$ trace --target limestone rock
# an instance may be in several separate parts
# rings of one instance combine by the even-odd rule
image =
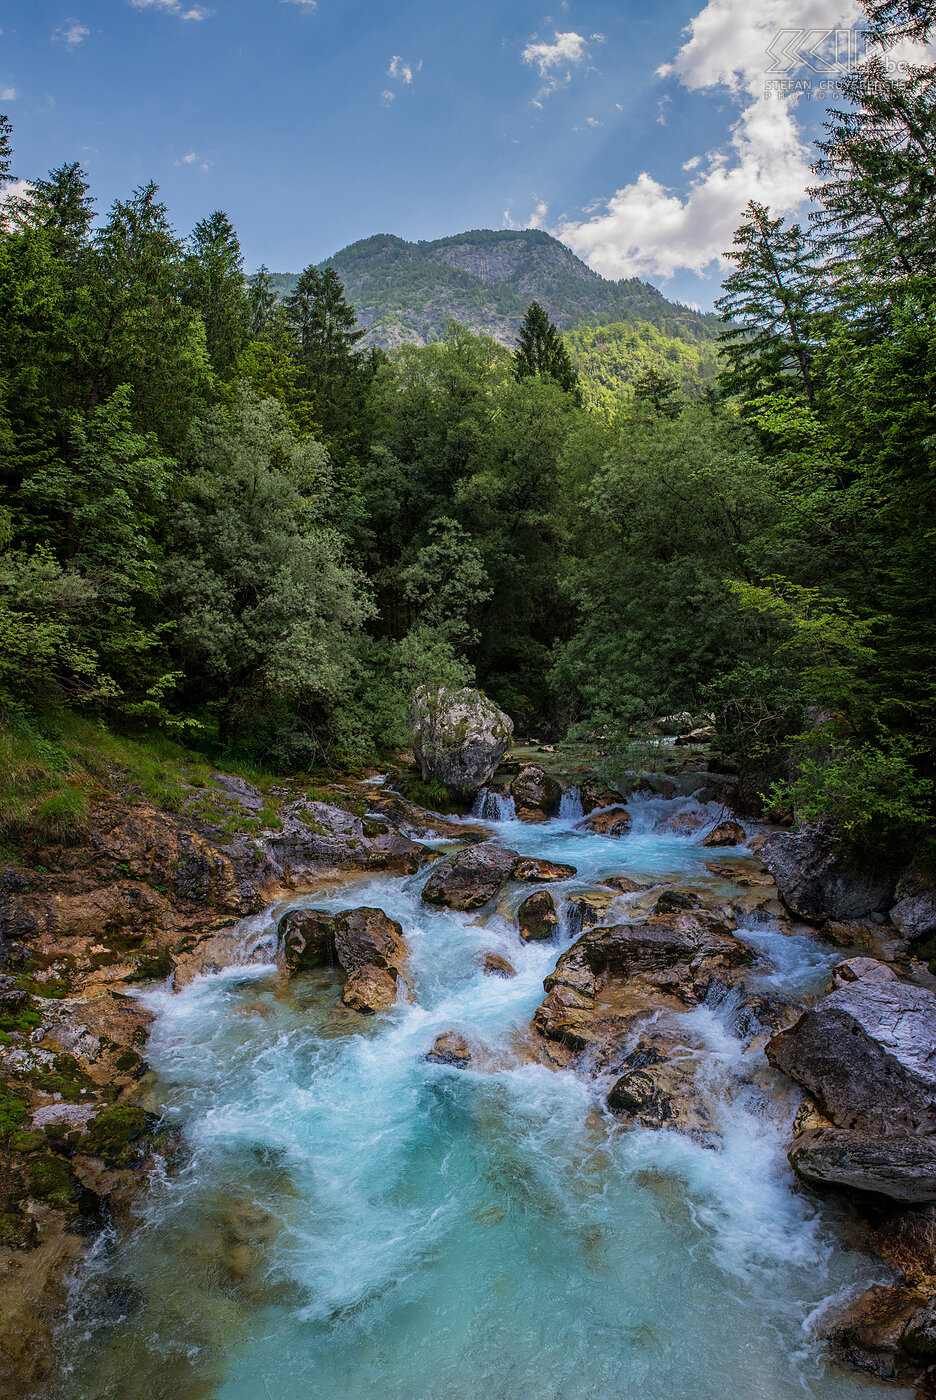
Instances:
[[[901,1343],[906,1328],[922,1302],[920,1295],[904,1288],[874,1285],[849,1306],[826,1333],[834,1360],[888,1381],[897,1378]]]
[[[834,980],[836,988],[866,979],[894,982],[898,981],[896,975],[890,967],[874,958],[864,957],[855,957],[838,964],[834,970]]]
[[[335,919],[333,914],[313,909],[298,909],[289,911],[281,917],[277,927],[277,961],[281,969],[290,975],[303,970],[323,965],[334,965],[337,961],[334,932]]]
[[[621,893],[635,893],[647,890],[650,886],[635,881],[623,875],[616,875],[601,878],[601,883]]]
[[[833,1128],[818,1128],[801,1133],[789,1154],[790,1161],[797,1173],[811,1182],[843,1186],[883,1195],[904,1203],[919,1204],[936,1201],[936,1138],[905,1133],[877,1136],[854,1130]]]
[[[890,902],[891,884],[889,878],[857,865],[844,854],[840,843],[831,830],[822,825],[807,828],[799,834],[775,833],[768,838],[758,854],[775,880],[783,902],[793,915],[812,923],[821,924],[828,920],[846,922],[864,919],[869,914],[886,910]]]
[[[326,868],[345,867],[377,870],[388,869],[412,874],[432,856],[429,851],[395,829],[375,830],[368,836],[364,819],[334,804],[315,801],[300,801],[284,810],[282,832],[265,835],[261,844],[279,871],[288,873],[292,880]]]
[[[558,916],[554,899],[550,893],[544,890],[535,892],[522,902],[518,912],[518,921],[520,936],[525,942],[547,940],[555,934],[558,923]]]
[[[902,899],[890,910],[890,921],[907,939],[927,938],[936,932],[936,891],[929,891]]]
[[[529,883],[548,883],[572,879],[577,873],[576,867],[568,865],[530,857],[521,857],[517,862],[512,872],[512,878]]]
[[[652,1129],[670,1128],[702,1136],[709,1140],[712,1136],[712,1121],[695,1079],[696,1060],[686,1043],[673,1036],[652,1032],[641,1036],[621,1066],[623,1072],[613,1085],[607,1097],[608,1108],[616,1115]]]
[[[490,901],[511,875],[519,859],[519,854],[489,841],[468,848],[449,857],[433,869],[422,891],[422,897],[425,902],[463,911],[478,910]]]
[[[516,814],[519,819],[528,822],[543,822],[558,812],[562,794],[561,786],[538,765],[528,765],[521,769],[510,785],[509,791],[514,800]]]
[[[930,1357],[936,1355],[936,1303],[930,1299],[925,1306],[919,1309],[911,1316],[902,1335],[901,1346],[913,1356]]]
[[[365,964],[350,972],[346,980],[341,999],[345,1006],[366,1015],[373,1015],[394,1005],[397,999],[398,986],[396,977],[389,971],[373,965]]]
[[[510,747],[513,731],[512,720],[479,691],[469,688],[460,689],[420,687],[414,696],[408,719],[414,736],[414,753],[423,781],[438,781],[453,792],[473,794],[490,782],[498,765]]]
[[[494,976],[506,979],[511,979],[517,975],[516,969],[507,959],[493,951],[486,951],[478,956],[485,976]]]
[[[430,1062],[448,1065],[457,1068],[467,1068],[471,1062],[472,1056],[469,1044],[460,1034],[451,1031],[440,1034],[436,1039],[432,1047],[426,1054],[425,1059]]]
[[[719,824],[702,840],[703,847],[729,847],[743,844],[746,838],[746,834],[742,826],[737,821],[727,821]]]
[[[925,1135],[936,1132],[936,995],[924,989],[894,981],[865,977],[834,992],[806,1011],[793,1026],[774,1037],[765,1048],[769,1061],[807,1089],[836,1126],[880,1135],[907,1132]]]
[[[578,823],[577,829],[589,831],[593,834],[608,837],[622,837],[630,831],[632,823],[631,815],[625,807],[617,807],[598,810]]]
[[[401,925],[377,908],[362,907],[336,914],[321,910],[305,909],[289,911],[282,917],[278,926],[277,963],[289,976],[313,966],[338,964],[347,976],[341,999],[347,1007],[370,1015],[391,1006],[396,1000],[407,953]]]

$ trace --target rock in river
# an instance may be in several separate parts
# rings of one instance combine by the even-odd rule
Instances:
[[[422,891],[422,897],[425,902],[463,911],[478,910],[490,901],[511,875],[519,859],[519,854],[489,841],[460,851],[441,862],[431,873]]]
[[[521,769],[510,785],[510,793],[513,798],[517,817],[526,822],[543,822],[558,812],[562,794],[561,786],[538,765],[528,765]]]
[[[554,899],[548,891],[536,891],[523,901],[518,912],[518,925],[521,939],[525,942],[547,940],[555,934],[558,923],[558,915]]]
[[[572,879],[578,870],[573,866],[530,857],[522,857],[517,862],[512,872],[512,878],[529,883],[548,883]]]
[[[936,1201],[936,1138],[906,1133],[877,1136],[855,1130],[831,1128],[816,1128],[803,1133],[796,1141],[789,1155],[790,1162],[801,1176],[814,1183],[840,1185],[880,1194],[902,1202],[916,1204]]]
[[[395,1004],[407,952],[400,924],[378,909],[363,907],[334,915],[328,911],[307,909],[289,911],[281,918],[278,928],[277,962],[289,975],[314,966],[339,964],[347,976],[341,1000],[350,1008],[369,1015]]]
[[[474,688],[461,689],[420,687],[414,696],[408,719],[414,736],[414,753],[423,781],[438,781],[454,793],[473,794],[489,783],[511,743],[514,722],[491,701]]]
[[[516,977],[517,971],[507,959],[493,951],[486,951],[478,955],[478,960],[481,964],[484,975],[510,979]]]
[[[439,1035],[425,1057],[428,1062],[443,1064],[458,1068],[467,1068],[472,1059],[470,1047],[464,1037],[455,1032],[450,1031]]]
[[[743,844],[746,838],[746,834],[742,826],[737,821],[727,821],[719,824],[703,839],[702,845],[706,847],[729,847]]]
[[[630,831],[632,822],[631,815],[625,807],[598,810],[578,823],[578,829],[587,830],[596,835],[612,837],[620,837],[626,835]]]

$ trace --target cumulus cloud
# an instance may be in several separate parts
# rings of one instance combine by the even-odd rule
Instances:
[[[686,89],[730,96],[741,108],[723,147],[691,158],[682,165],[691,180],[681,192],[665,186],[647,171],[615,192],[590,218],[562,221],[556,234],[598,271],[609,277],[651,276],[670,277],[680,268],[704,274],[729,247],[744,207],[752,198],[769,205],[774,211],[789,213],[803,204],[809,176],[810,151],[797,118],[797,95],[767,88],[767,75],[778,43],[795,44],[777,37],[797,30],[802,37],[798,52],[830,30],[852,28],[859,15],[854,0],[711,0],[687,27],[686,39],[673,60],[658,71],[661,78],[674,77]]]
[[[17,89],[11,86],[0,90],[0,101],[5,102],[12,102],[16,101],[19,95]]]
[[[522,52],[522,59],[524,63],[537,66],[541,77],[549,78],[555,69],[568,64],[575,65],[588,56],[585,37],[571,31],[563,33],[555,32],[553,43],[531,41]]]
[[[52,36],[53,41],[62,43],[67,48],[71,50],[81,45],[90,33],[89,28],[74,19],[69,19],[55,29]]]
[[[292,3],[298,5],[304,12],[313,13],[317,8],[317,0],[282,0],[282,3]]]
[[[198,4],[187,6],[179,0],[128,0],[134,8],[143,9],[156,8],[173,15],[183,21],[203,21],[215,12],[211,9]]]

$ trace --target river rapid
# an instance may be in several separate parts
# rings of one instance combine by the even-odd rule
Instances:
[[[686,1013],[705,1045],[703,1071],[712,1087],[720,1142],[706,1147],[679,1133],[622,1127],[602,1107],[608,1085],[536,1062],[529,1025],[546,976],[571,938],[523,946],[511,913],[528,886],[483,918],[431,909],[419,899],[427,871],[356,880],[323,896],[295,899],[244,925],[244,964],[196,980],[177,995],[164,986],[143,995],[158,1015],[146,1056],[153,1072],[148,1105],[179,1131],[179,1163],[154,1178],[130,1238],[119,1245],[106,1235],[72,1291],[55,1400],[492,1400],[837,1400],[910,1396],[828,1367],[818,1335],[828,1311],[885,1274],[881,1265],[844,1247],[834,1212],[797,1188],[784,1152],[797,1097],[760,1062],[753,1076],[728,1002]],[[284,985],[269,959],[282,909],[304,905],[337,910],[370,904],[400,921],[409,946],[413,999],[370,1021],[336,1009],[341,971],[306,972]],[[489,823],[493,838],[521,852],[577,866],[576,879],[551,888],[558,900],[612,873],[658,882],[715,884],[698,840],[653,832],[655,819],[692,800],[633,799],[631,834],[610,840],[574,830],[575,811],[537,827],[506,819]],[[841,952],[759,922],[738,933],[758,954],[755,976],[767,990],[818,992]],[[480,1050],[467,1071],[425,1062],[437,1034],[457,1029]],[[481,950],[499,951],[518,969],[512,981],[483,975],[476,957]],[[746,860],[744,852],[717,852],[720,864]]]

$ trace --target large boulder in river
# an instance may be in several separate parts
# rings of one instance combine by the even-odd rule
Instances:
[[[769,1061],[807,1089],[836,1127],[885,1136],[908,1133],[924,1136],[936,1132],[936,996],[929,990],[891,980],[864,977],[831,993],[805,1012],[793,1026],[774,1037],[765,1048]]]
[[[465,1038],[456,1032],[450,1031],[439,1035],[425,1057],[427,1062],[442,1064],[461,1069],[469,1066],[472,1059],[471,1048]]]
[[[616,807],[596,810],[577,824],[577,829],[588,831],[595,835],[618,838],[628,834],[632,824],[631,814],[626,807]]]
[[[555,935],[559,921],[555,901],[548,891],[540,890],[527,897],[520,906],[518,913],[518,925],[521,939],[525,942],[547,940]]]
[[[806,828],[799,834],[773,833],[759,850],[759,857],[774,879],[784,904],[794,916],[818,925],[828,920],[847,922],[887,910],[893,885],[889,878],[868,867],[860,866],[844,851],[841,842],[828,826],[818,825]]]
[[[475,794],[488,783],[511,744],[513,729],[512,720],[479,691],[471,688],[456,690],[446,687],[419,687],[414,696],[408,718],[414,738],[414,753],[423,781],[437,781],[454,793]]]
[[[531,857],[522,857],[517,863],[512,872],[512,878],[529,883],[549,883],[571,879],[576,875],[577,870],[574,866]]]
[[[513,798],[518,819],[528,822],[541,822],[558,813],[562,795],[562,787],[538,765],[528,765],[521,769],[510,785],[510,793]]]
[[[520,858],[518,853],[490,842],[486,842],[464,849],[447,858],[434,868],[422,891],[422,897],[425,902],[462,911],[471,911],[479,909],[489,902],[512,874]]]
[[[346,1006],[366,1014],[373,1014],[394,1004],[407,953],[401,925],[379,909],[363,907],[336,914],[324,910],[304,909],[290,911],[282,917],[278,926],[277,962],[290,975],[320,965],[339,965],[347,976],[341,999]]]
[[[936,934],[936,891],[927,891],[922,893],[903,898],[890,910],[890,922],[908,939],[921,939]]]

